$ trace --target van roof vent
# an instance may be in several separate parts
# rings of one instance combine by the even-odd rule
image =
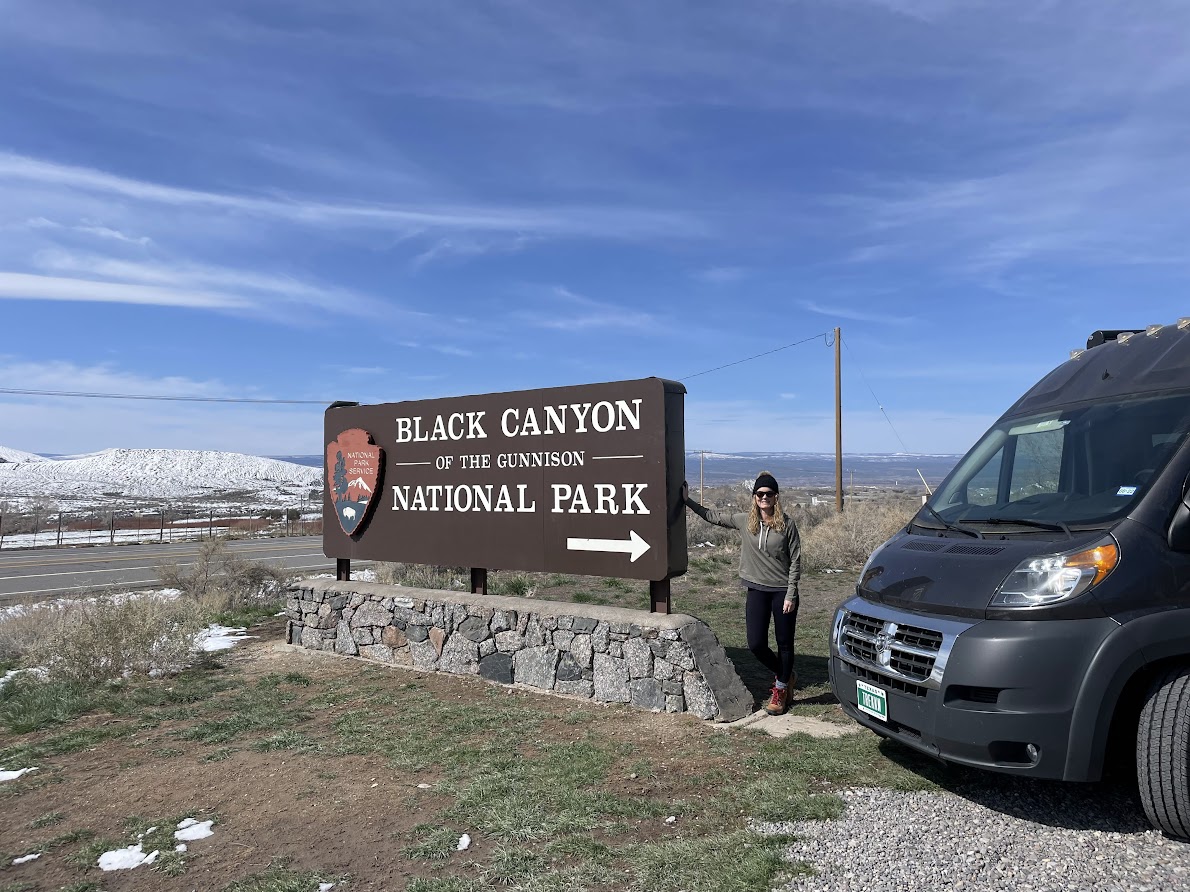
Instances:
[[[1088,349],[1101,345],[1110,341],[1118,341],[1122,343],[1135,334],[1143,333],[1143,330],[1135,329],[1129,330],[1100,330],[1093,332],[1087,341],[1087,347]],[[1190,324],[1190,319],[1188,319],[1186,324]]]
[[[1176,325],[1179,330],[1184,330],[1190,327],[1190,317],[1182,317],[1177,320]]]

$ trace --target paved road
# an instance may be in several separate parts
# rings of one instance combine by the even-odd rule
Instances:
[[[83,547],[0,551],[0,603],[77,595],[82,592],[151,587],[159,582],[159,569],[163,564],[176,563],[183,569],[192,567],[201,543],[187,543]],[[335,561],[322,555],[322,537],[289,538],[229,541],[227,546],[230,553],[243,560],[264,562],[296,573],[309,574],[334,571]]]

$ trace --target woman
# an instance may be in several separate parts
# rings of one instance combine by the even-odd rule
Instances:
[[[781,510],[777,480],[767,470],[758,476],[752,488],[752,504],[748,513],[722,512],[707,508],[689,498],[688,485],[684,483],[682,493],[685,504],[706,521],[718,526],[739,530],[741,537],[740,577],[747,590],[746,603],[747,644],[754,656],[776,675],[771,697],[764,710],[773,716],[783,714],[789,707],[789,690],[797,682],[793,668],[796,619],[799,604],[798,589],[801,569],[800,538],[794,521]],[[769,629],[771,617],[778,649],[775,654],[769,645]]]

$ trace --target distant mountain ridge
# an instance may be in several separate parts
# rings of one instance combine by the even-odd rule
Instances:
[[[835,457],[832,453],[785,452],[707,452],[702,455],[702,475],[707,485],[721,485],[753,479],[762,470],[768,470],[788,485],[811,486],[832,486],[835,478]],[[915,487],[922,485],[918,472],[934,487],[948,474],[962,456],[955,454],[843,453],[844,484]],[[279,460],[321,469],[325,458],[319,455],[272,456]],[[686,478],[693,484],[699,480],[700,466],[700,452],[689,450],[686,454]]]
[[[0,463],[0,497],[11,500],[50,500],[78,505],[107,504],[117,501],[197,502],[212,503],[223,500],[267,506],[296,505],[322,484],[322,470],[288,462],[229,452],[159,449],[109,449],[94,454],[60,459],[43,459]],[[0,447],[0,455],[16,451]]]

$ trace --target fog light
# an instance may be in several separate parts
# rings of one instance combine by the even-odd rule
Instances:
[[[1034,744],[1031,743],[1026,745],[1026,753],[1029,759],[1032,763],[1036,763],[1039,760],[1040,752],[1039,748]]]

